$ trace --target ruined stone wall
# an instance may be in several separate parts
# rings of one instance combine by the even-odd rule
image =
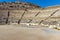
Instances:
[[[54,11],[59,10],[52,16],[50,18],[47,19],[47,22],[49,20],[49,21],[56,21],[56,20],[60,20],[60,9],[27,9],[27,11],[24,10],[0,10],[0,23],[3,23],[6,24],[6,21],[8,16],[8,12],[9,12],[9,18],[8,18],[8,23],[17,23],[18,24],[18,22],[21,19],[21,23],[28,23],[30,20],[33,20],[30,23],[39,23],[42,20],[46,19],[47,17],[49,17]],[[24,13],[24,16],[22,17],[22,19],[21,19],[22,14]],[[24,12],[25,12],[25,13]],[[37,16],[36,16],[37,15]]]
[[[7,24],[8,23],[8,24],[11,24],[11,23],[17,23],[18,24],[19,21],[20,21],[20,23],[39,23],[41,20],[45,20],[45,21],[59,21],[60,20],[60,6],[57,6],[57,7],[47,7],[47,8],[44,8],[44,9],[34,5],[34,6],[30,5],[29,7],[27,7],[27,5],[29,5],[29,4],[27,4],[25,3],[23,4],[24,6],[23,8],[19,8],[20,6],[22,7],[20,4],[22,3],[12,3],[12,5],[13,7],[10,8],[9,5],[12,6],[10,5],[11,3],[9,3],[7,4],[6,2],[5,4],[3,3],[4,4],[3,6],[5,5],[5,7],[2,7],[0,8],[0,24]],[[52,13],[56,13],[50,17],[49,17]],[[19,7],[15,5],[20,5]],[[2,3],[0,3],[0,7]],[[16,6],[14,9],[14,5]],[[5,9],[5,7],[7,8]],[[48,18],[47,20],[46,18]],[[26,7],[25,6],[26,5]],[[7,6],[8,5],[8,6]],[[7,7],[6,6],[7,6]],[[27,9],[28,8],[28,9]],[[56,11],[57,10],[57,11]],[[56,11],[56,12],[55,11]],[[45,19],[46,19],[46,20]]]

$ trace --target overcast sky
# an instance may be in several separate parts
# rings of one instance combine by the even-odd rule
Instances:
[[[60,5],[60,0],[22,0],[25,2],[30,2],[34,4],[38,5],[42,7],[52,6],[56,5]],[[10,2],[15,2],[17,0],[0,0],[0,2],[5,2],[3,1]]]

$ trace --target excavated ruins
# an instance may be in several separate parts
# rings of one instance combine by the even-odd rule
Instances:
[[[50,6],[45,8],[41,8],[41,7],[34,4],[23,2],[0,2],[0,40],[60,40],[60,6]],[[56,30],[57,29],[59,30]]]
[[[5,24],[17,24],[30,25],[41,25],[48,26],[52,25],[52,26],[56,25],[60,25],[60,6],[54,6],[43,8],[41,8],[41,7],[34,4],[23,2],[1,2],[0,5],[0,24],[4,25]]]

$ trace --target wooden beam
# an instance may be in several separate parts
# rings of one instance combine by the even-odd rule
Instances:
[[[48,19],[52,16],[58,11],[60,10],[55,10],[51,15],[43,20],[42,20],[38,23],[40,24],[44,21]]]
[[[40,12],[38,12],[34,17],[38,16]],[[30,21],[26,23],[31,23],[29,22],[33,21],[33,19],[29,19]]]
[[[10,12],[8,11],[6,22],[7,25],[9,17],[10,16]]]
[[[21,21],[24,16],[26,11],[28,10],[26,9],[23,14],[22,13],[20,20],[19,18],[18,23],[19,25]]]

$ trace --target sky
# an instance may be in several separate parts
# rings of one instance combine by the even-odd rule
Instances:
[[[37,5],[43,8],[50,6],[60,5],[60,0],[23,0],[23,2],[29,2]],[[3,1],[8,2],[14,2],[18,0],[0,0],[0,2],[5,2]]]

